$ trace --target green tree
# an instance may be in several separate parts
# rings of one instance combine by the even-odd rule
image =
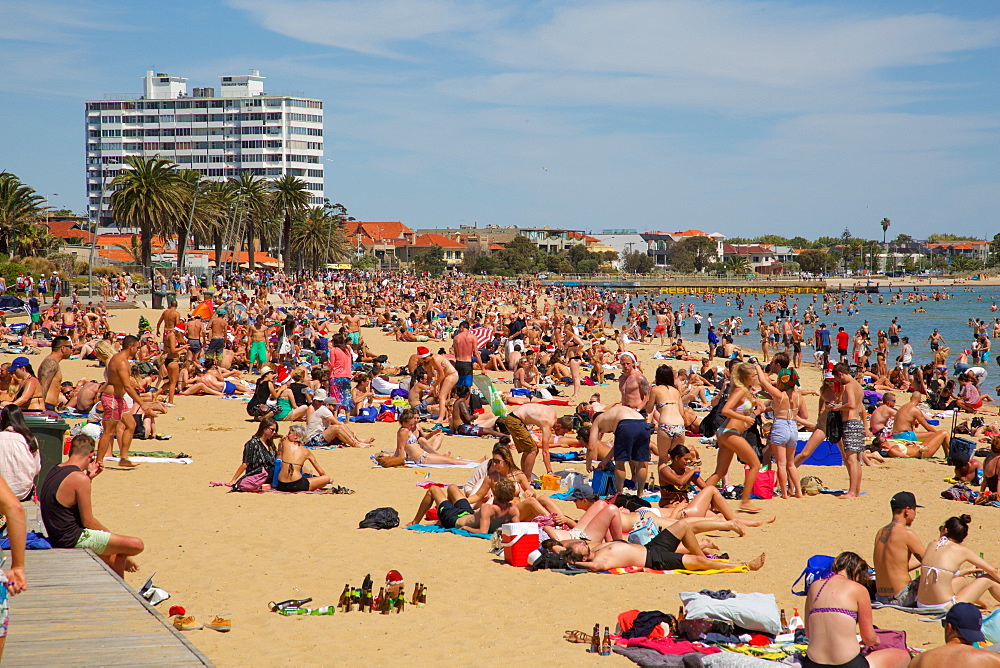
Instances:
[[[935,270],[942,271],[948,268],[948,262],[946,258],[941,255],[937,254],[932,257],[931,262],[931,268]]]
[[[813,248],[813,243],[801,236],[796,236],[789,240],[787,245],[797,249]]]
[[[927,236],[927,243],[941,243],[958,242],[978,240],[976,237],[952,234],[950,233],[935,233]]]
[[[274,221],[275,212],[272,199],[268,190],[267,183],[264,179],[242,171],[238,178],[232,179],[236,193],[236,207],[240,224],[240,229],[245,229],[245,236],[248,254],[248,268],[254,268],[256,263],[256,245],[259,235],[263,234],[266,225]]]
[[[274,208],[283,218],[281,236],[281,254],[284,266],[286,270],[291,266],[291,242],[293,219],[309,207],[310,193],[304,180],[289,174],[287,174],[270,182],[269,187]]]
[[[366,254],[357,256],[351,263],[352,268],[359,270],[371,270],[376,268],[377,264],[376,260],[373,256]]]
[[[814,274],[822,273],[826,269],[827,257],[828,253],[826,251],[814,250],[808,250],[802,252],[797,256],[797,260],[803,271]]]
[[[701,271],[711,263],[718,255],[718,244],[711,238],[699,236],[695,236],[684,239],[673,246],[669,255],[670,260],[675,269],[678,269],[678,261],[674,259],[674,255],[689,256],[679,261],[686,266],[690,264],[695,271]]]
[[[45,198],[36,193],[34,189],[20,181],[15,175],[3,171],[0,175],[0,253],[10,255],[17,252],[16,244],[28,225],[35,221],[44,209],[41,203]]]
[[[585,259],[577,263],[575,267],[578,273],[589,275],[595,273],[600,265],[597,259]]]
[[[496,273],[498,264],[497,259],[489,255],[480,255],[475,260],[470,269],[471,272],[477,274],[487,274],[492,275]]]
[[[814,248],[829,248],[841,244],[843,240],[839,237],[822,236],[815,240],[814,245],[813,243]]]
[[[308,267],[314,270],[330,262],[340,262],[350,254],[350,246],[345,237],[343,224],[337,217],[332,215],[323,206],[314,206],[296,214],[291,230],[290,249],[292,256],[297,259],[296,268],[301,269]],[[287,270],[291,265],[286,265]]]
[[[509,268],[514,275],[530,273],[541,267],[546,266],[537,245],[524,236],[518,235],[501,250],[496,253],[497,266]]]
[[[952,259],[950,266],[951,273],[959,273],[975,271],[981,267],[981,263],[971,258],[961,256],[957,256]]]
[[[174,163],[159,157],[127,156],[125,162],[128,168],[120,172],[112,182],[111,209],[117,222],[137,226],[140,231],[140,263],[147,272],[151,264],[152,238],[158,234],[165,238],[175,231],[176,222],[183,213],[184,194],[182,186]]]
[[[887,231],[892,222],[887,218],[883,218],[880,224],[883,231],[883,246],[886,242],[886,237]]]
[[[645,274],[652,270],[654,266],[654,260],[647,253],[639,251],[634,251],[630,252],[621,252],[622,271],[635,274]]]
[[[796,261],[786,261],[782,263],[783,272],[789,274],[798,274],[801,270],[800,264]]]
[[[990,244],[990,248],[987,263],[988,267],[995,267],[1000,266],[1000,232],[993,237],[993,239]]]
[[[746,256],[738,255],[734,255],[725,259],[723,264],[725,273],[737,276],[745,276],[750,273],[750,262]]]
[[[676,272],[683,273],[690,273],[695,271],[696,266],[694,253],[689,250],[677,249],[670,253],[669,258],[670,265]]]
[[[441,276],[444,272],[447,266],[444,257],[444,251],[442,247],[435,245],[428,250],[419,252],[413,260],[414,268],[422,272],[426,272],[435,277]]]

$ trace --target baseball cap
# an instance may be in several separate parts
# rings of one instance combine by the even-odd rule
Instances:
[[[596,496],[596,495],[593,489],[589,484],[584,483],[571,489],[568,494],[568,500],[573,501],[583,499],[591,499]]]
[[[916,503],[915,495],[913,493],[906,491],[902,491],[895,494],[890,501],[890,505],[892,509],[900,509],[908,507],[923,507]]]
[[[30,361],[27,357],[19,356],[14,359],[11,363],[8,371],[12,373],[18,369],[30,366]]]
[[[966,642],[983,642],[987,639],[982,631],[982,614],[975,605],[965,602],[960,602],[954,604],[947,612],[944,621],[954,627]]]
[[[327,391],[321,388],[316,390],[313,394],[312,399],[314,401],[324,401],[327,399],[328,395]]]

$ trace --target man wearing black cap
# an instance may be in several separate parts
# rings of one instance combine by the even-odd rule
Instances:
[[[930,650],[921,654],[910,663],[910,668],[935,668],[939,667],[954,668],[983,668],[988,667],[995,668],[1000,666],[1000,654],[973,647],[973,643],[986,641],[982,628],[982,615],[976,606],[970,603],[960,602],[951,607],[942,623],[945,634],[945,644],[941,647]]]
[[[918,580],[911,579],[910,572],[919,568],[924,549],[924,544],[910,527],[916,516],[917,502],[912,492],[902,491],[895,494],[890,501],[892,513],[892,521],[877,532],[874,547],[874,565],[876,574],[877,598],[880,603],[910,607],[915,605]]]

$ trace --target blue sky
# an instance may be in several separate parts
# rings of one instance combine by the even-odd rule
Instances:
[[[607,228],[670,231],[697,228],[741,237],[762,234],[838,235],[846,226],[857,236],[881,237],[880,219],[892,218],[891,235],[962,231],[985,238],[1000,231],[1000,6],[997,2],[676,0],[672,1],[242,0],[154,3],[100,1],[0,0],[0,170],[12,171],[58,205],[81,211],[85,208],[83,101],[112,93],[139,94],[145,69],[188,77],[190,86],[217,85],[219,76],[260,69],[270,91],[297,91],[325,100],[326,195],[361,220],[400,220],[414,228],[467,224],[551,225],[599,232]]]

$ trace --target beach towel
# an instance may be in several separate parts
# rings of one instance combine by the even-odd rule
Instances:
[[[943,607],[935,608],[924,608],[910,607],[894,604],[887,604],[876,601],[872,601],[871,606],[874,609],[889,608],[910,614],[925,615],[920,621],[940,621],[947,613],[948,609]]]
[[[589,573],[623,575],[639,573],[664,574],[705,575],[709,575],[725,573],[746,573],[750,571],[746,565],[739,565],[722,569],[712,569],[701,571],[693,571],[685,569],[665,570],[658,570],[635,566],[617,568],[601,571],[593,571],[578,569],[551,569],[551,571],[568,575],[575,575],[583,573]]]
[[[41,550],[52,549],[51,545],[46,538],[46,537],[38,533],[32,531],[26,533],[26,540],[25,549],[30,550]],[[10,541],[8,537],[4,536],[0,541],[0,548],[6,550],[10,550]]]
[[[492,535],[488,533],[475,533],[462,529],[453,528],[447,529],[439,525],[424,525],[416,524],[405,527],[409,530],[418,531],[428,533],[452,533],[460,536],[481,538],[482,539],[491,539]]]
[[[472,469],[479,467],[479,462],[470,462],[466,464],[422,464],[410,463],[408,462],[405,466],[408,468],[440,468],[438,469],[449,468]]]
[[[828,441],[823,441],[818,445],[816,449],[808,459],[803,462],[803,465],[818,466],[840,466],[844,463],[838,446]],[[796,447],[796,455],[804,449],[807,439],[798,441]]]
[[[487,375],[481,374],[477,374],[473,376],[473,382],[476,388],[480,391],[486,402],[490,404],[492,412],[499,417],[506,416],[507,412],[500,393],[496,389],[494,383]]]
[[[130,455],[129,460],[135,463],[167,463],[192,464],[194,460],[189,457],[176,458],[149,456],[136,456]],[[119,457],[106,456],[103,461],[115,462],[119,460]]]

